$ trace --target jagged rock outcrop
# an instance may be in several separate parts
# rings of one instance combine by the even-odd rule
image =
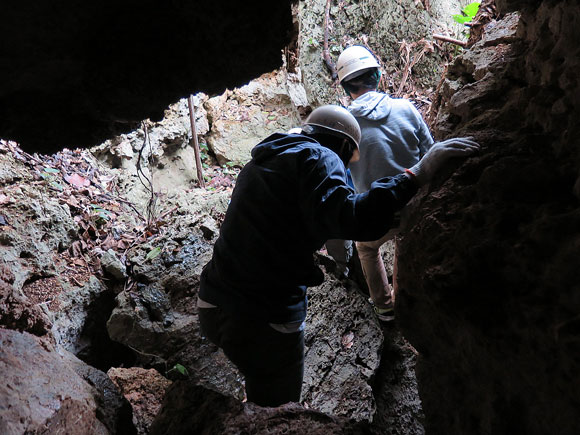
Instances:
[[[286,131],[302,124],[297,109],[301,103],[306,105],[305,98],[296,100],[290,89],[298,90],[302,87],[293,82],[293,74],[283,69],[271,73],[265,74],[253,81],[249,84],[209,99],[205,105],[212,128],[210,133],[206,137],[209,147],[220,164],[233,163],[242,166],[251,159],[251,150],[258,142],[274,133]],[[300,93],[304,93],[303,87]]]
[[[75,219],[81,206],[69,188],[65,188],[62,173],[53,167],[54,163],[27,156],[20,150],[0,141],[0,376],[4,381],[0,387],[0,434],[40,433],[134,433],[129,405],[105,373],[94,367],[113,363],[124,352],[99,331],[100,317],[108,315],[112,309],[106,306],[113,296],[106,286],[87,270],[88,263],[82,252],[72,259],[70,251],[80,247],[79,235],[81,219]],[[57,161],[67,160],[61,155]]]
[[[451,64],[443,88],[443,102],[434,127],[437,137],[473,134],[482,144],[481,152],[460,166],[450,178],[451,168],[414,200],[399,253],[398,288],[396,312],[406,337],[420,353],[417,372],[428,434],[576,433],[580,424],[579,414],[580,364],[580,278],[577,265],[580,249],[579,167],[580,103],[579,67],[580,9],[575,1],[518,2],[497,1],[502,20],[488,23],[482,39]],[[521,6],[521,16],[505,13]]]

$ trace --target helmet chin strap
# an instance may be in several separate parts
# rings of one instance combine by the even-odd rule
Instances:
[[[331,145],[323,144],[328,148],[335,152],[339,157],[345,166],[346,168],[351,160],[353,162],[354,152],[353,147],[348,139],[343,139],[338,145],[336,142]]]
[[[302,126],[302,133],[312,137],[316,140],[323,146],[331,150],[337,154],[346,167],[350,161],[356,161],[360,156],[356,147],[346,137],[328,133],[328,132],[309,125]]]

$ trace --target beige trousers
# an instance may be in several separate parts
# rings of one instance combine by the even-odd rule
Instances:
[[[362,268],[369,291],[371,299],[378,308],[384,308],[390,304],[394,295],[391,285],[389,284],[386,269],[380,251],[381,246],[388,241],[394,238],[399,233],[399,228],[393,228],[379,240],[367,242],[356,242],[357,249]],[[396,254],[395,256],[395,264],[396,262]]]

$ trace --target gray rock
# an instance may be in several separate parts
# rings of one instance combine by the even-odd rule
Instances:
[[[91,275],[88,282],[82,287],[69,288],[58,295],[59,307],[58,311],[49,312],[53,322],[52,332],[58,344],[75,355],[86,345],[82,341],[82,337],[86,322],[93,305],[97,303],[102,294],[109,290],[96,277]]]
[[[289,79],[284,69],[264,75],[246,85],[228,92],[220,96],[210,98],[205,105],[208,113],[208,118],[211,122],[211,130],[206,137],[209,146],[214,153],[220,165],[230,162],[241,165],[249,161],[251,149],[259,142],[273,133],[286,131],[295,126],[301,124],[301,120],[290,96]],[[292,94],[296,94],[296,87],[302,86],[293,79],[292,84]]]
[[[326,281],[320,286],[309,289],[309,309],[305,333],[306,349],[304,382],[301,399],[311,408],[333,415],[352,417],[359,420],[372,421],[376,407],[370,382],[379,366],[383,335],[370,306],[364,297],[355,290],[354,286],[349,290],[338,280],[331,275],[326,275]]]
[[[126,266],[120,261],[115,252],[111,248],[109,250],[103,253],[101,257],[101,265],[104,271],[111,275],[114,278],[119,281],[124,281],[127,277]]]
[[[138,295],[124,291],[116,297],[117,305],[107,323],[107,328],[110,338],[115,341],[129,346],[140,353],[161,359],[165,359],[176,352],[186,344],[191,337],[194,326],[197,321],[196,317],[189,315],[167,310],[164,298],[160,298],[160,292],[156,289],[142,298]]]

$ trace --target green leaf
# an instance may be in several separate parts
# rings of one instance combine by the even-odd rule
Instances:
[[[60,170],[53,168],[48,167],[44,167],[44,172],[51,173],[60,173]]]
[[[463,15],[456,14],[451,17],[455,20],[454,21],[460,24],[463,24],[469,20],[469,17],[467,17]]]
[[[50,184],[50,186],[56,189],[56,190],[63,191],[63,188],[61,184],[55,181],[51,181]]]
[[[112,213],[98,205],[94,204],[89,204],[92,208],[94,213],[98,215],[98,217],[103,219],[105,220],[109,220],[111,216],[111,214]]]
[[[155,247],[147,254],[146,259],[147,260],[151,260],[157,257],[161,252],[161,248],[157,247]]]
[[[462,14],[458,14],[452,15],[453,20],[460,24],[464,24],[473,20],[478,11],[481,2],[477,1],[469,4],[462,9]]]
[[[464,14],[472,19],[477,13],[480,6],[480,2],[476,0],[476,2],[471,3],[464,7],[463,12]]]
[[[182,365],[180,364],[176,364],[174,367],[179,373],[185,376],[188,376],[188,372],[186,368]]]
[[[181,376],[185,377],[189,377],[189,374],[186,368],[182,365],[178,363],[172,367],[172,368],[167,371],[166,376],[167,376],[175,372],[178,372]]]

